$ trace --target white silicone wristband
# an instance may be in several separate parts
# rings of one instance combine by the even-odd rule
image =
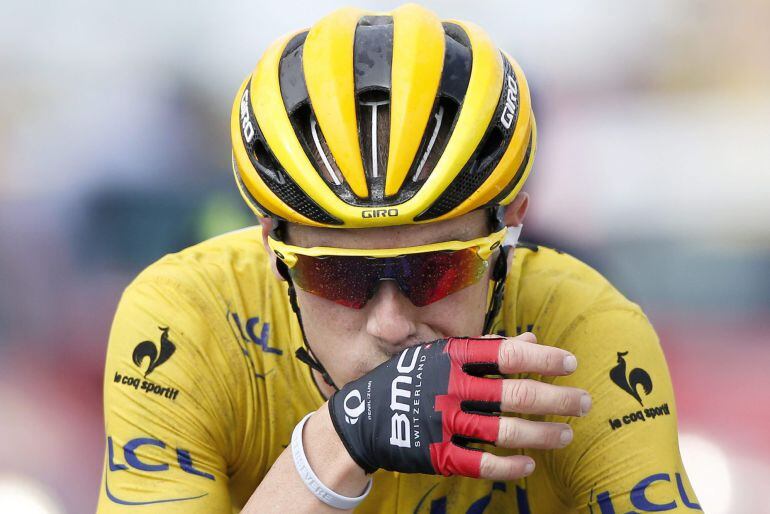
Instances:
[[[304,451],[302,436],[303,429],[306,422],[313,413],[309,413],[295,426],[291,439],[291,448],[295,467],[301,478],[309,490],[320,500],[331,507],[343,510],[350,510],[354,508],[366,498],[370,491],[372,486],[372,479],[370,478],[364,491],[359,497],[349,497],[343,496],[333,491],[323,484],[311,468]]]

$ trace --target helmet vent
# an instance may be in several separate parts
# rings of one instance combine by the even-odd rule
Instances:
[[[390,98],[387,92],[379,90],[371,90],[358,94],[357,113],[359,128],[359,141],[364,169],[366,174],[371,202],[380,202],[384,199],[385,176],[389,153],[390,109]]]
[[[347,189],[344,177],[335,160],[328,146],[321,129],[309,104],[304,104],[291,117],[292,123],[299,136],[299,140],[306,154],[316,170],[331,187]],[[346,194],[341,190],[334,189],[339,194]]]
[[[308,31],[296,35],[288,43],[281,58],[279,69],[279,79],[281,93],[287,113],[291,116],[295,111],[305,105],[309,102],[309,97],[302,69],[302,53],[304,41],[307,37]]]
[[[505,57],[503,57],[504,69],[504,85],[501,92],[497,108],[492,117],[492,122],[476,150],[447,188],[429,208],[414,219],[418,222],[439,217],[447,213],[459,205],[475,192],[491,174],[499,162],[512,139],[514,128],[516,124],[516,117],[509,119],[504,116],[506,109],[510,109],[508,96],[511,87],[508,83],[508,79],[515,81],[513,70]]]
[[[463,28],[459,25],[455,23],[447,22],[443,22],[442,25],[443,25],[445,34],[453,40],[458,43],[462,46],[470,50],[471,46],[470,40]]]
[[[254,117],[251,105],[249,105],[248,115],[255,128],[254,140],[249,144],[242,135],[249,160],[260,178],[270,190],[292,209],[307,218],[316,222],[328,225],[342,225],[342,221],[334,217],[320,207],[312,198],[308,196],[284,169],[269,147],[259,125]]]
[[[368,26],[389,25],[393,25],[393,20],[392,16],[384,15],[369,15],[361,17],[359,22],[359,26]]]
[[[435,143],[440,129],[442,125],[444,110],[443,106],[439,106],[438,110],[434,116],[435,122],[433,123],[434,127],[432,131],[423,155],[419,162],[413,177],[413,182],[417,182],[420,178],[421,173]]]
[[[445,46],[444,65],[439,89],[440,95],[451,98],[460,106],[463,102],[470,80],[472,64],[472,51],[468,37],[462,28],[458,25],[450,23],[444,23],[445,37]]]
[[[444,151],[447,144],[458,113],[458,105],[449,97],[440,97],[436,103],[433,114],[427,124],[424,136],[411,172],[411,179],[405,183],[404,188],[419,188],[430,175]]]
[[[336,185],[341,185],[341,180],[334,171],[331,166],[324,150],[321,145],[320,139],[318,135],[317,124],[315,118],[311,118],[310,123],[312,136],[315,146],[328,174]]]
[[[280,170],[279,172],[280,167],[277,161],[268,150],[265,143],[259,137],[253,143],[252,151],[256,160],[254,164],[262,176],[266,176],[271,182],[284,185],[286,181],[285,176]]]
[[[501,156],[505,148],[504,143],[504,137],[502,131],[498,126],[493,126],[485,136],[474,162],[474,172],[486,168],[489,162]]]
[[[366,18],[361,20],[356,29],[354,43],[354,85],[356,94],[377,90],[388,93],[391,87],[394,28],[391,17],[369,17],[368,20],[381,20],[381,23],[365,23]]]

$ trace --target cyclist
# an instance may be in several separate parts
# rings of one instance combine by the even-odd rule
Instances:
[[[619,513],[633,511],[701,511],[679,457],[673,392],[659,341],[643,312],[589,267],[561,252],[516,242],[530,201],[521,189],[533,165],[537,131],[526,80],[517,62],[496,47],[479,27],[463,21],[442,21],[426,9],[410,3],[383,15],[345,8],[271,45],[237,92],[232,115],[233,170],[241,194],[260,219],[260,226],[220,236],[160,260],[141,273],[123,294],[110,334],[105,377],[106,458],[98,512],[339,512],[418,512]]]

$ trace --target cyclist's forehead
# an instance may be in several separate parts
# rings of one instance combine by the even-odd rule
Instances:
[[[305,247],[322,246],[346,248],[390,248],[414,246],[452,240],[470,240],[487,235],[489,231],[486,211],[474,211],[458,218],[430,224],[397,226],[361,229],[338,229],[320,228],[290,224],[286,233],[286,242],[293,245]]]

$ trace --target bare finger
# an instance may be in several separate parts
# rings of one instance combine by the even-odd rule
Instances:
[[[586,391],[576,388],[549,384],[528,379],[503,379],[501,410],[505,412],[514,412],[528,414],[539,414],[544,415],[551,414],[569,416],[582,416],[588,413],[591,407],[591,397]]]
[[[528,338],[529,332],[515,338],[507,338],[499,345],[498,354],[498,365],[500,372],[504,374],[528,372],[549,376],[559,376],[571,374],[577,368],[577,361],[574,355],[562,349],[538,344],[531,340],[535,337]]]
[[[552,449],[563,448],[573,440],[573,431],[567,423],[539,422],[512,417],[501,417],[498,432],[496,446],[511,448]]]
[[[522,455],[504,456],[499,456],[488,453],[483,453],[480,468],[480,477],[493,480],[510,481],[519,479],[529,475],[534,471],[535,465],[534,460],[530,457]]]

